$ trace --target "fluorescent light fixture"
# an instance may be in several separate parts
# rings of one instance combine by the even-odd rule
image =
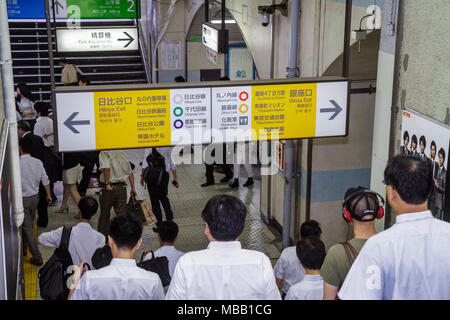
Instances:
[[[213,24],[221,24],[222,22],[222,20],[218,19],[213,20],[209,21]],[[237,22],[233,19],[226,19],[225,22],[227,24],[234,24]]]

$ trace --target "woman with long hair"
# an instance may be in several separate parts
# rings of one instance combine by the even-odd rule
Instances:
[[[27,85],[23,83],[19,83],[16,90],[17,94],[18,102],[17,104],[19,111],[22,120],[26,120],[31,126],[32,130],[36,121],[36,116],[34,108],[34,98],[32,93],[30,89]]]

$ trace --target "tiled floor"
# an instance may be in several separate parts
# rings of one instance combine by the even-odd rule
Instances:
[[[266,225],[260,217],[259,206],[260,193],[259,191],[260,181],[257,175],[255,179],[255,185],[249,188],[230,189],[227,184],[217,183],[224,176],[215,172],[216,185],[203,188],[199,185],[204,182],[205,165],[186,165],[176,166],[180,185],[179,190],[170,184],[169,189],[169,196],[174,214],[174,221],[178,224],[180,229],[176,247],[180,250],[185,252],[204,249],[208,246],[208,241],[204,234],[204,223],[201,217],[201,212],[208,199],[217,194],[227,194],[236,196],[244,202],[248,210],[245,229],[240,238],[243,248],[261,251],[269,257],[273,265],[279,257],[280,253],[279,249],[282,236],[276,231]],[[78,212],[74,203],[71,199],[69,213],[58,214],[54,212],[59,206],[49,207],[49,225],[45,228],[39,228],[38,233],[49,231],[65,225],[74,225],[78,222],[73,216]],[[143,156],[143,149],[126,150],[130,159],[136,166],[134,170],[138,197],[150,201],[147,191],[139,185],[139,178],[141,170],[140,164]],[[27,298],[31,299],[35,298],[40,299],[39,288],[35,281],[37,269],[26,263],[25,270],[26,283],[28,290]],[[140,258],[142,251],[147,248],[157,249],[159,245],[156,235],[149,227],[145,227],[143,235],[143,245],[136,255],[136,259]],[[48,260],[55,249],[39,245],[44,261]],[[58,183],[55,187],[55,192],[61,201],[62,184]],[[88,194],[97,198],[96,189],[88,189]],[[98,212],[92,220],[92,225],[97,228]],[[36,288],[37,294],[33,296],[33,284]],[[242,186],[246,178],[242,177],[240,182]],[[240,174],[245,177],[245,171]]]

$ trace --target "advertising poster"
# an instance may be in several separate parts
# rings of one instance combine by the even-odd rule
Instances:
[[[405,110],[402,115],[402,140],[398,152],[404,155],[416,155],[429,163],[433,171],[433,177],[434,187],[429,200],[429,207],[435,217],[439,219],[449,221],[449,213],[445,208],[446,198],[448,198],[449,188],[446,188],[449,164],[450,128],[433,121],[417,113],[410,110]]]

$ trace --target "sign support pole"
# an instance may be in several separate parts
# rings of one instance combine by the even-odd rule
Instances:
[[[47,1],[43,1],[45,2],[46,22],[47,34],[48,46],[49,64],[50,68],[51,94],[51,103],[53,108],[57,107],[56,106],[55,98],[54,94],[55,86],[55,82],[54,61],[53,48],[51,27],[50,14],[49,2]],[[55,34],[55,40],[56,38],[56,32]],[[56,23],[55,26],[56,28]]]

